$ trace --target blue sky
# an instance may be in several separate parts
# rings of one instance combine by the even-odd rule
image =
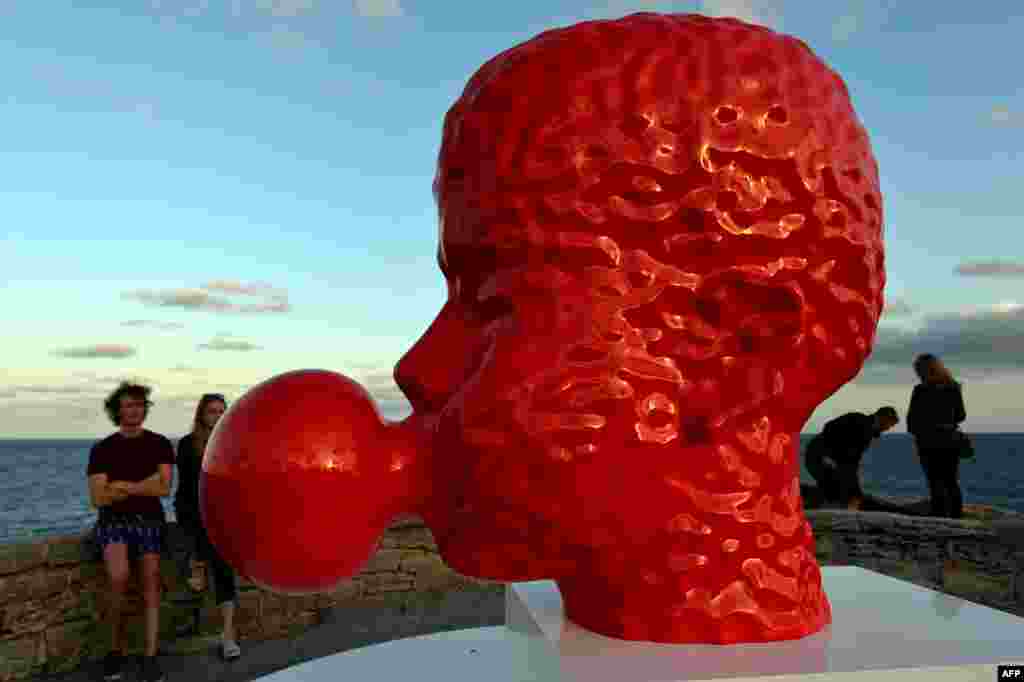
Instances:
[[[93,437],[109,431],[100,399],[120,377],[144,378],[156,387],[150,427],[175,436],[186,431],[196,396],[220,389],[233,396],[273,374],[309,366],[343,371],[371,387],[387,415],[400,416],[407,408],[389,378],[393,364],[429,324],[446,294],[435,260],[437,225],[431,188],[443,117],[476,67],[497,53],[552,27],[646,10],[735,15],[800,37],[845,78],[879,161],[885,207],[889,307],[872,357],[861,376],[819,407],[806,430],[843,411],[891,403],[905,410],[913,378],[908,366],[915,352],[939,352],[966,384],[970,431],[1023,431],[1024,229],[1021,204],[1024,140],[1024,72],[1009,56],[1024,34],[1024,12],[1017,3],[745,2],[522,1],[491,6],[405,0],[177,0],[108,2],[0,0],[1,150],[0,303],[7,371],[0,375],[0,437]]]

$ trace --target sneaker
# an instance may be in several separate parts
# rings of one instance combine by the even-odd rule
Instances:
[[[221,644],[221,653],[223,658],[228,661],[238,659],[241,655],[241,651],[237,642],[232,639],[224,639]]]
[[[156,656],[143,656],[141,664],[139,677],[141,682],[163,682],[165,677],[160,665]]]
[[[104,658],[102,662],[103,673],[103,677],[106,682],[113,682],[122,678],[122,672],[124,661],[124,656],[118,652],[110,651]]]

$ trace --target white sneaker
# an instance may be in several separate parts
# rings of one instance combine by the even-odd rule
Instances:
[[[226,660],[233,660],[239,658],[241,655],[241,651],[237,642],[232,639],[223,639],[221,645],[221,651],[222,657]]]

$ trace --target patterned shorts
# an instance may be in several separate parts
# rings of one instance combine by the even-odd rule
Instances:
[[[130,556],[139,556],[151,553],[161,554],[164,542],[164,524],[141,521],[115,521],[107,523],[99,523],[96,527],[96,542],[103,551],[109,544],[126,544]]]

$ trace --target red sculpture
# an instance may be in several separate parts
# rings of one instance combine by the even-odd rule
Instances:
[[[461,574],[505,581],[556,579],[569,620],[606,636],[662,642],[735,643],[798,638],[820,630],[831,618],[799,492],[798,433],[815,406],[857,374],[871,348],[883,300],[882,204],[876,164],[843,82],[799,40],[732,19],[643,13],[548,31],[490,60],[474,75],[446,118],[435,189],[441,217],[439,261],[450,295],[430,328],[398,364],[394,375],[415,413],[401,424],[382,424],[366,392],[338,373],[307,371],[278,376],[250,391],[221,419],[204,466],[203,509],[214,542],[243,574],[280,591],[321,591],[356,572],[395,513],[419,513],[433,531],[444,561]]]

